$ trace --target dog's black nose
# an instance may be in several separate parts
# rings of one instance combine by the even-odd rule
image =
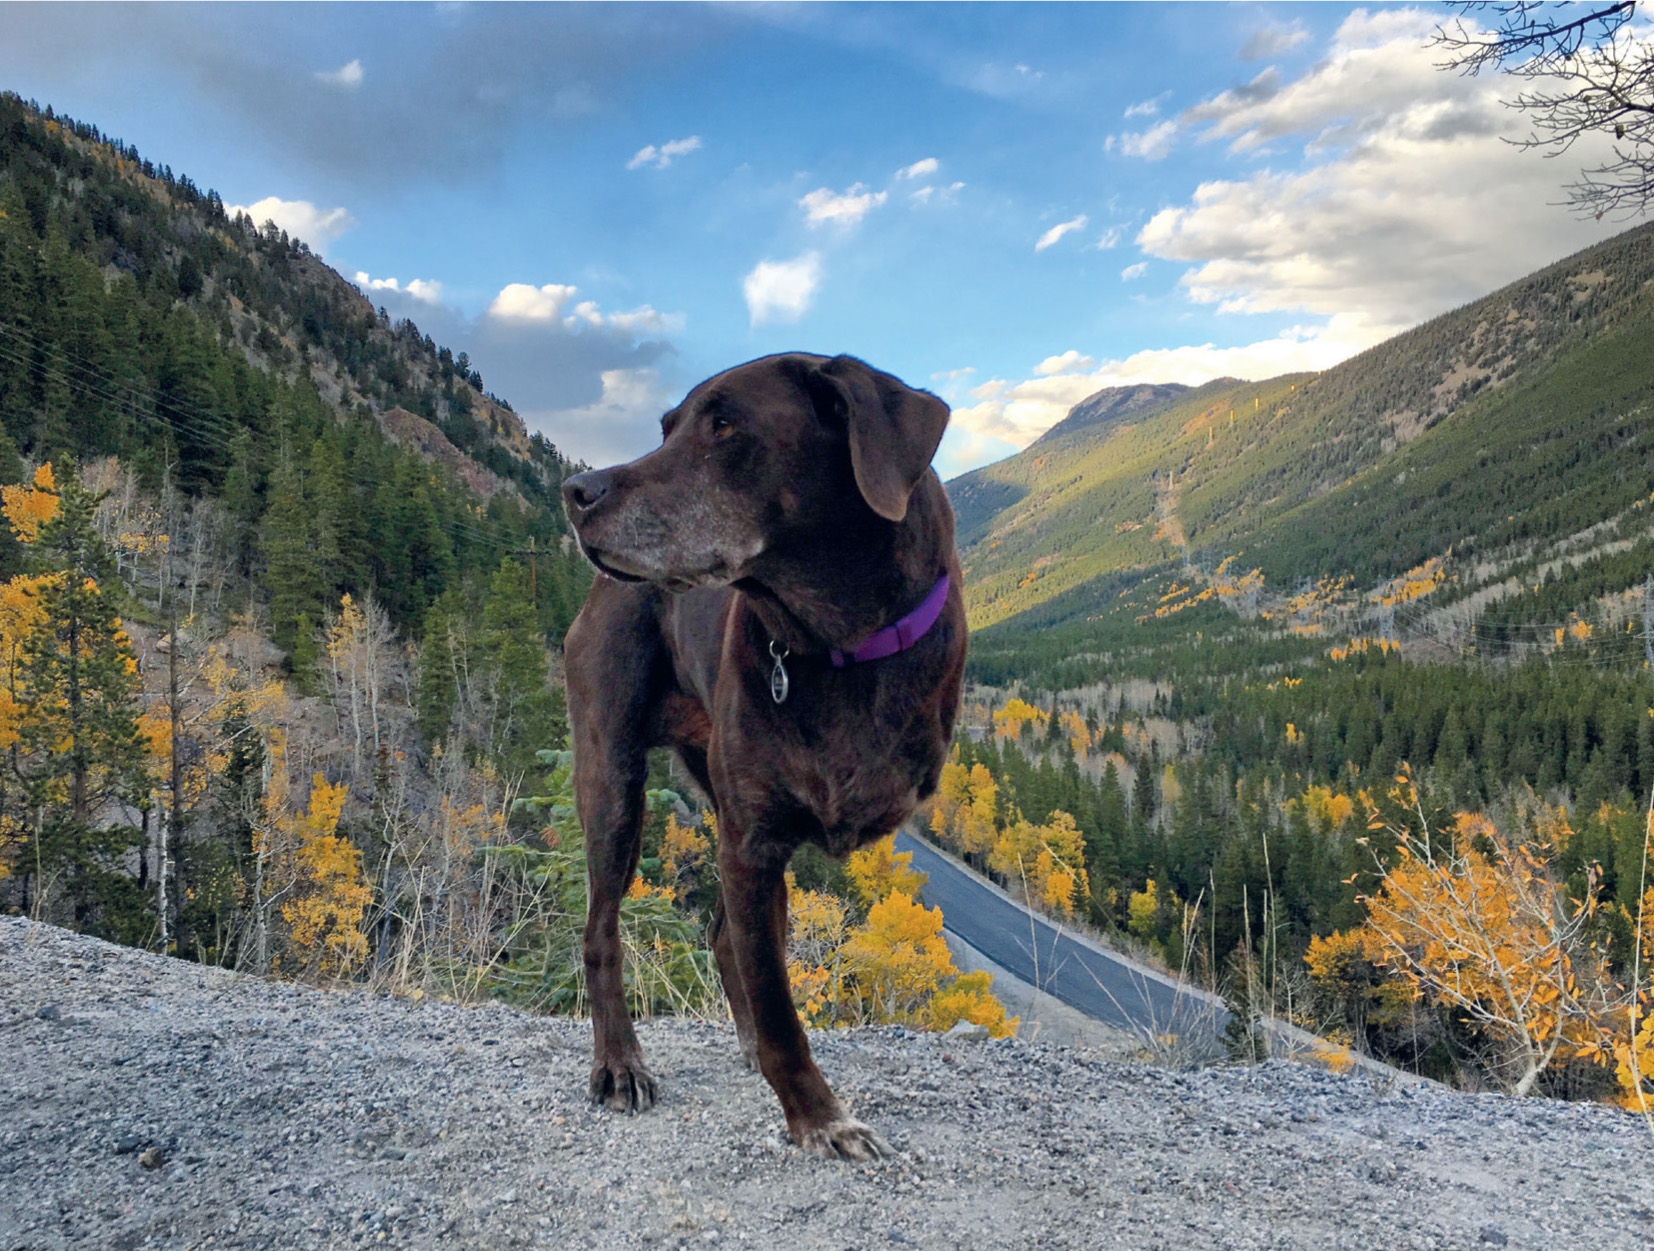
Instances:
[[[561,489],[566,506],[572,511],[583,512],[594,506],[608,491],[609,485],[605,475],[600,471],[588,471],[572,476],[563,482]]]

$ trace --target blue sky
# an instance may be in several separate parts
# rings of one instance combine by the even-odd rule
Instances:
[[[658,441],[657,417],[702,376],[769,351],[850,352],[946,397],[956,413],[937,462],[945,477],[1016,451],[1099,386],[1322,368],[1630,224],[1579,220],[1557,204],[1589,150],[1555,162],[1510,147],[1523,122],[1499,101],[1509,82],[1441,73],[1426,42],[1441,13],[1433,8],[1279,4],[1177,5],[30,5],[0,4],[0,86],[89,122],[302,237],[391,311],[473,358],[488,385],[569,454],[595,464],[638,456]]]

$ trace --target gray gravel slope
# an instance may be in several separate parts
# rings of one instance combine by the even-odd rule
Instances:
[[[809,1160],[784,1143],[778,1106],[761,1080],[741,1067],[729,1027],[681,1021],[646,1022],[640,1033],[663,1081],[663,1105],[641,1117],[613,1116],[586,1107],[587,1027],[508,1011],[323,992],[215,972],[8,918],[0,922],[0,1248],[279,1247],[599,1247],[748,1245],[790,1248],[957,1247],[1316,1248],[1647,1247],[1654,1238],[1653,1144],[1640,1119],[1611,1109],[1416,1089],[1381,1091],[1369,1081],[1284,1065],[1183,1074],[1102,1060],[1096,1053],[1024,1043],[960,1044],[889,1028],[814,1035],[815,1052],[838,1091],[902,1150],[897,1159],[867,1168]]]

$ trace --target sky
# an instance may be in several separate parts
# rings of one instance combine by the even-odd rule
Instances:
[[[1582,219],[1561,203],[1592,146],[1552,161],[1506,142],[1527,133],[1507,79],[1442,72],[1428,39],[1446,14],[1440,8],[1327,4],[503,5],[0,5],[0,86],[86,122],[303,240],[386,309],[472,359],[490,389],[570,456],[597,466],[640,456],[659,442],[658,418],[701,378],[771,351],[847,352],[945,398],[955,411],[935,464],[945,478],[1018,451],[1101,386],[1319,370],[1635,223]]]

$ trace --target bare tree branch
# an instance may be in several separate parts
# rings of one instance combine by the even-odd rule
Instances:
[[[1566,185],[1570,205],[1583,214],[1633,216],[1644,213],[1654,199],[1654,47],[1635,38],[1628,26],[1636,12],[1636,0],[1600,5],[1580,14],[1577,6],[1522,1],[1515,3],[1465,2],[1451,25],[1438,27],[1432,44],[1448,54],[1438,67],[1474,75],[1487,68],[1498,69],[1524,83],[1507,105],[1529,116],[1533,129],[1527,137],[1509,142],[1554,158],[1568,153],[1580,139],[1596,133],[1613,137],[1613,159],[1583,171],[1578,181]],[[1491,30],[1467,24],[1466,18],[1485,12],[1496,17]]]

